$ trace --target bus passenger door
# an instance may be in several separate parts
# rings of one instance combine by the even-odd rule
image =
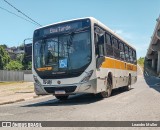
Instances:
[[[104,70],[105,69],[101,67],[105,60],[104,49],[104,35],[96,34],[94,35],[97,37],[94,37],[98,39],[96,40],[95,44],[96,60],[96,68],[97,72],[96,70],[97,82],[97,92],[100,92],[105,91],[106,87],[105,80],[106,82],[106,74]]]

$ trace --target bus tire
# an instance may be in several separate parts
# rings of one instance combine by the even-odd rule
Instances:
[[[124,90],[129,91],[131,88],[131,75],[129,75],[128,80],[128,85],[124,87]]]
[[[110,97],[112,90],[112,79],[111,75],[109,76],[108,76],[107,80],[106,91],[101,92],[100,95],[103,99],[104,98]]]
[[[64,96],[60,95],[55,95],[56,98],[60,100],[67,100],[69,96],[70,95],[62,95]]]

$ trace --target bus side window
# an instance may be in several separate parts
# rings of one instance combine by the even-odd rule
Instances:
[[[132,63],[133,63],[133,61],[132,50],[133,49],[129,48],[129,62]]]
[[[128,63],[129,59],[129,55],[128,52],[129,54],[129,49],[127,45],[125,45],[125,58]]]
[[[95,50],[96,56],[101,57],[99,56],[104,56],[104,43],[105,39],[101,39],[105,37],[103,33],[102,34],[103,30],[97,27],[95,27],[94,39],[95,43]]]
[[[120,53],[118,40],[116,38],[112,37],[112,41],[113,47],[114,57],[118,59],[120,59]]]
[[[104,31],[100,28],[96,26],[94,26],[94,37],[95,49],[96,63],[96,68],[99,68],[102,63],[103,63],[105,59],[104,55],[105,51],[104,50],[105,36]]]
[[[133,59],[132,63],[135,64],[134,57],[134,50],[132,48],[132,61]]]
[[[111,41],[111,35],[107,33],[106,33],[105,37],[105,41],[106,49],[105,47],[106,51],[106,56],[113,57],[113,49]]]
[[[136,64],[137,64],[137,62],[136,53],[134,49],[133,52],[133,63]]]
[[[97,33],[94,33],[94,37],[95,49],[95,54],[98,55],[99,53],[98,46],[97,41],[98,43],[98,38]]]
[[[135,53],[135,64],[137,64],[137,59],[136,50]]]
[[[119,44],[120,55],[120,59],[124,61],[125,59],[124,46],[124,45],[121,41]]]
[[[111,38],[110,34],[106,33],[106,43],[111,46],[112,45],[111,42]]]

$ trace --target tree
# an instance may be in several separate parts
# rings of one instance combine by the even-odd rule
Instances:
[[[30,60],[27,56],[25,52],[22,63],[24,67],[24,70],[31,70],[32,68],[32,60]]]
[[[9,64],[10,58],[10,57],[6,50],[5,51],[4,47],[0,46],[0,69],[4,69],[4,67],[5,67],[8,62]]]
[[[16,60],[22,63],[24,59],[24,54],[17,54]]]
[[[7,48],[7,45],[5,44],[1,44],[3,45],[0,45],[2,47],[5,49]]]
[[[21,63],[17,61],[12,61],[14,60],[10,61],[6,66],[5,69],[8,70],[22,70],[23,68],[23,67],[22,63]]]
[[[27,70],[32,70],[32,62],[29,62],[27,68]]]
[[[137,62],[138,62],[139,65],[143,68],[144,68],[144,62],[145,58],[144,57],[140,57]]]
[[[17,47],[21,50],[24,50],[24,44],[22,44],[19,46]]]
[[[140,57],[138,60],[138,64],[143,65],[144,63],[144,57]]]

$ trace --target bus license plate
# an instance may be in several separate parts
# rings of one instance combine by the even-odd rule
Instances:
[[[63,90],[59,90],[54,92],[56,93],[54,94],[65,94],[65,91]]]

